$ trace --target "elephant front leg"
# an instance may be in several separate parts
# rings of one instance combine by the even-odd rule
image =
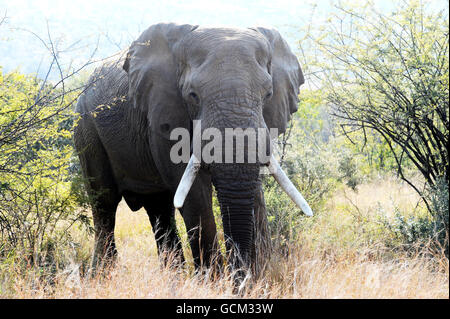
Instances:
[[[220,262],[217,241],[217,232],[212,207],[212,189],[209,176],[200,172],[187,197],[183,207],[180,211],[183,217],[186,227],[187,234],[190,244],[195,266],[197,270],[206,267],[208,268]]]
[[[264,197],[264,193],[262,187],[260,187],[255,196],[254,217],[255,219],[253,236],[254,240],[251,257],[252,269],[255,279],[259,278],[265,270],[272,247],[271,248],[270,231],[268,226],[268,222]]]

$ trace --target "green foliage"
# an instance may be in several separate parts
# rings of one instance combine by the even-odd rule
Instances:
[[[439,248],[444,250],[447,256],[449,255],[449,187],[448,182],[443,178],[439,178],[436,184],[428,189],[425,195],[431,204],[431,208],[432,212],[430,217],[424,221],[419,220],[424,226],[418,237],[420,239],[427,238],[431,238],[438,247]]]
[[[427,245],[433,249],[439,251],[443,250],[448,258],[449,250],[448,244],[449,230],[449,198],[448,185],[444,179],[440,179],[436,185],[428,190],[426,195],[429,199],[432,205],[432,214],[422,216],[413,215],[406,217],[396,209],[394,221],[383,220],[383,224],[392,231],[399,241],[407,247],[415,247],[417,244],[422,245]]]
[[[448,252],[449,220],[449,184],[445,180],[441,178],[428,192],[427,196],[430,198],[431,205],[433,212],[433,232],[437,237],[437,241],[443,245],[447,250],[447,256]]]
[[[48,264],[56,260],[55,252],[70,241],[69,228],[75,224],[89,226],[89,220],[86,214],[87,203],[80,178],[74,180],[72,173],[75,158],[71,140],[71,130],[75,117],[69,107],[78,94],[48,84],[33,77],[15,72],[5,74],[0,70],[0,234],[1,238],[0,257],[9,255],[11,251],[23,254],[28,262],[38,265]]]
[[[321,91],[303,91],[299,109],[294,115],[287,132],[279,138],[277,147],[275,147],[274,153],[279,155],[281,164],[286,173],[308,202],[315,213],[322,210],[326,203],[340,185],[355,178],[355,171],[348,171],[343,173],[342,169],[350,159],[346,154],[350,151],[338,145],[337,140],[333,135],[333,128],[323,103]],[[278,246],[285,247],[287,243],[297,238],[304,218],[302,212],[280,188],[273,178],[264,178],[264,186],[266,205],[272,239],[278,241]]]

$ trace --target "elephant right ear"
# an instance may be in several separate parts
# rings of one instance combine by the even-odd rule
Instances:
[[[183,108],[183,101],[179,92],[177,77],[177,63],[174,58],[173,51],[174,46],[178,42],[187,34],[194,30],[197,26],[187,25],[180,25],[172,23],[169,24],[161,23],[152,26],[142,33],[138,39],[132,43],[130,47],[123,65],[123,69],[128,73],[129,85],[129,90],[128,95],[134,107],[139,109],[148,115],[150,127],[153,123],[157,125],[169,124],[171,126],[179,126],[184,123],[176,123],[180,121],[184,122],[189,119],[187,113]]]

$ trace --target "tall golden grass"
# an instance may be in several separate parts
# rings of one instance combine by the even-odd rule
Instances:
[[[360,186],[358,193],[345,188],[329,201],[329,205],[310,222],[306,223],[297,242],[288,244],[289,252],[287,256],[275,249],[264,274],[258,281],[249,286],[242,297],[247,298],[449,298],[449,262],[443,253],[435,252],[432,257],[426,247],[418,248],[415,253],[401,251],[385,245],[382,224],[377,229],[377,215],[382,214],[390,215],[396,208],[406,212],[414,212],[418,198],[408,187],[393,179],[385,179]],[[93,242],[80,232],[74,232],[81,246],[65,253],[68,261],[64,269],[59,268],[51,281],[42,280],[37,269],[24,270],[11,263],[6,269],[4,264],[0,270],[4,279],[0,286],[0,297],[5,298],[235,298],[229,274],[218,280],[209,280],[208,274],[194,274],[191,263],[182,268],[162,267],[157,257],[155,241],[145,211],[131,212],[122,201],[118,210],[116,237],[119,254],[117,264],[102,275],[93,277],[82,275],[82,262],[87,263]],[[186,242],[185,234],[181,232]]]

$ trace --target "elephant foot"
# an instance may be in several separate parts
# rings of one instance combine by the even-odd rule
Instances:
[[[93,257],[90,270],[90,274],[92,277],[96,277],[99,275],[104,275],[109,273],[109,270],[115,266],[117,262],[117,254],[118,256],[117,250],[115,244],[113,240],[108,240],[106,241],[98,241],[95,246]]]

